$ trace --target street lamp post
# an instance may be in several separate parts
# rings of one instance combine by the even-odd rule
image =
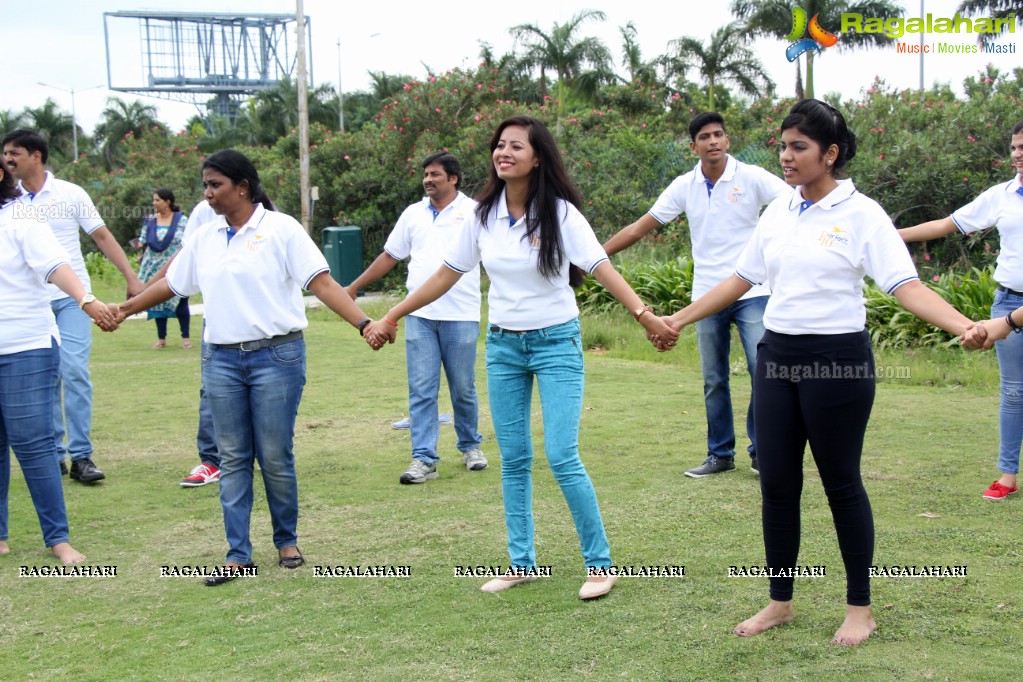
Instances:
[[[338,89],[339,111],[339,132],[344,132],[343,98],[342,78],[341,57],[341,43],[340,36],[338,36],[337,46],[338,50]]]
[[[73,158],[74,163],[78,160],[77,124],[75,100],[75,95],[76,91],[74,88],[68,89],[39,82],[38,83],[39,86],[47,87],[69,93],[71,95],[72,117]],[[106,87],[103,84],[82,89],[78,92]]]

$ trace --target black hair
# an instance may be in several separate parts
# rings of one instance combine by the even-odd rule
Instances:
[[[2,178],[0,178],[0,205],[3,205],[22,194],[22,190],[19,187],[12,173],[7,168],[0,168],[0,173],[2,173]]]
[[[456,176],[457,178],[455,189],[459,190],[461,185],[462,173],[460,164],[456,157],[448,152],[438,152],[428,156],[423,160],[422,165],[423,169],[433,164],[439,164],[443,167],[447,177]]]
[[[723,117],[718,112],[709,111],[700,113],[690,120],[688,128],[691,140],[695,142],[697,135],[701,129],[707,125],[716,123],[721,125],[722,129],[725,130],[725,125]]]
[[[160,188],[154,191],[154,194],[158,196],[163,200],[170,202],[170,208],[172,212],[178,212],[182,209],[175,202],[175,197],[172,191],[166,188]]]
[[[843,116],[836,108],[822,101],[814,99],[805,99],[796,103],[782,122],[781,131],[794,128],[819,144],[823,153],[832,145],[837,145],[839,152],[832,166],[836,175],[847,163],[855,157],[857,145],[854,133],[849,129]]]
[[[30,154],[38,151],[41,155],[41,160],[44,165],[48,159],[48,145],[45,139],[40,134],[35,131],[26,129],[17,129],[4,136],[0,145],[5,146],[9,144],[24,148]]]
[[[216,152],[205,159],[202,164],[202,170],[213,169],[228,178],[237,186],[244,182],[248,185],[252,203],[260,203],[268,210],[275,211],[276,208],[263,189],[258,173],[253,163],[242,153],[232,149],[227,149]]]
[[[564,250],[560,227],[558,199],[564,200],[581,210],[581,196],[570,180],[553,136],[542,122],[532,117],[523,115],[507,118],[499,124],[490,142],[491,154],[496,149],[505,128],[514,125],[527,129],[529,142],[539,163],[529,175],[529,186],[526,198],[526,232],[523,239],[531,241],[538,231],[540,246],[537,265],[539,274],[551,281],[559,274],[564,258]],[[488,181],[478,198],[476,216],[486,229],[489,215],[498,202],[506,183],[497,174],[495,166],[491,162]],[[582,275],[578,269],[569,267],[569,282],[574,288],[582,283]]]
[[[1023,133],[1023,120],[1020,120],[1011,130],[1010,135],[1017,135]]]

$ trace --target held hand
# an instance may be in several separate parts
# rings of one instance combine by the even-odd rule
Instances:
[[[364,330],[364,336],[367,342],[374,350],[379,350],[385,343],[394,343],[397,335],[397,328],[384,320],[380,319],[370,323]]]
[[[648,339],[657,347],[659,352],[670,350],[675,346],[679,337],[679,333],[664,319],[651,314],[641,315],[639,320],[646,330]]]
[[[1004,318],[996,318],[974,323],[960,338],[961,344],[973,350],[988,350],[993,347],[994,343],[999,340],[1005,339],[1012,330]]]
[[[98,300],[95,300],[83,306],[83,309],[103,331],[110,332],[115,331],[119,325],[119,321],[114,311],[107,305]]]

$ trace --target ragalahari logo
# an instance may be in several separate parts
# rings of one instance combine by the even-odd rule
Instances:
[[[786,56],[789,62],[793,62],[803,54],[811,50],[816,50],[818,54],[824,49],[834,45],[838,42],[839,37],[821,27],[818,20],[819,14],[815,14],[809,22],[807,22],[807,12],[801,7],[792,7],[792,32],[787,36],[787,40],[794,41],[786,49]],[[804,38],[803,35],[808,31],[810,37]]]

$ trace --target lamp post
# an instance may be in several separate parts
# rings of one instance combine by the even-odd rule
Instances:
[[[66,92],[71,95],[72,115],[73,160],[75,163],[78,158],[77,125],[75,98],[76,91],[74,88],[68,89],[39,82],[38,85]],[[86,90],[91,90],[106,87],[102,84],[78,90],[78,92]]]

